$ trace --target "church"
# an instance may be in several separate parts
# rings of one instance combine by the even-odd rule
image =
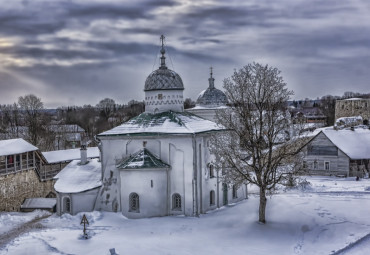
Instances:
[[[166,65],[164,42],[165,37],[161,36],[162,43],[159,68],[151,73],[146,79],[144,88],[145,96],[145,112],[122,124],[97,136],[101,155],[99,160],[93,159],[89,161],[84,157],[86,148],[81,148],[81,161],[73,161],[62,170],[56,177],[55,189],[57,193],[57,211],[59,215],[65,213],[75,214],[79,212],[97,210],[116,212],[120,212],[128,218],[140,218],[175,215],[195,216],[231,203],[247,198],[247,185],[236,186],[228,184],[222,182],[222,172],[215,169],[213,163],[213,158],[208,148],[211,136],[220,132],[225,132],[224,128],[211,121],[188,112],[184,112],[183,95],[184,87],[181,77],[174,71],[169,69]]]

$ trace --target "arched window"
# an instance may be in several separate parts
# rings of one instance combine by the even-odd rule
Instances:
[[[181,196],[179,194],[175,193],[174,195],[173,193],[172,200],[172,209],[175,210],[181,210]]]
[[[211,190],[213,191],[210,191],[210,205],[212,205],[210,206],[215,205],[215,191]]]
[[[237,189],[236,185],[233,185],[232,188],[232,193],[233,199],[237,198]]]
[[[132,212],[139,212],[139,195],[136,193],[131,193],[129,196],[129,211]]]
[[[64,200],[64,212],[69,213],[71,212],[71,206],[70,199],[69,197],[65,197]]]
[[[210,178],[214,178],[215,176],[214,171],[214,167],[211,163],[209,166],[209,174]]]

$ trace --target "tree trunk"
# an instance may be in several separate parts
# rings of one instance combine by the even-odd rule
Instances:
[[[264,187],[260,187],[260,196],[259,213],[259,222],[264,223],[266,223],[265,216],[266,205],[267,201],[266,196],[266,191]]]

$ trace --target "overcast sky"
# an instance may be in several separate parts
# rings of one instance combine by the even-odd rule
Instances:
[[[160,34],[166,35],[167,65],[182,77],[185,87],[184,96],[195,100],[200,91],[208,87],[209,67],[213,65],[216,88],[222,88],[222,80],[232,74],[234,70],[254,61],[273,66],[281,70],[288,87],[295,92],[295,99],[320,97],[327,94],[341,95],[346,91],[370,93],[370,0],[339,1],[335,0],[227,0],[214,1],[210,0],[139,0],[64,0],[0,0],[0,105],[16,102],[20,96],[32,93],[41,98],[46,107],[73,105],[96,104],[102,99],[108,97],[121,104],[133,99],[144,100],[144,83],[147,76],[159,66]]]

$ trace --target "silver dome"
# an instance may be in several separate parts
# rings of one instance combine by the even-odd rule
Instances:
[[[214,84],[214,80],[215,80],[212,76],[212,66],[209,80],[209,87],[205,90],[200,93],[196,102],[196,105],[203,106],[213,107],[218,106],[223,106],[227,104],[228,102],[226,95],[220,90],[215,88]]]
[[[198,97],[197,102],[196,100],[196,105],[205,106],[222,106],[227,104],[228,102],[226,95],[220,90],[215,88],[207,88],[206,90],[202,91]]]
[[[162,42],[162,47],[160,51],[162,55],[160,58],[160,67],[149,75],[146,80],[145,83],[144,91],[161,90],[184,90],[184,88],[183,83],[181,78],[175,71],[168,69],[165,63],[165,59],[164,38],[163,34],[160,38]]]
[[[152,72],[147,78],[145,82],[145,86],[144,91],[159,90],[184,90],[184,86],[181,77],[175,72],[174,71],[167,68],[168,67],[164,68],[161,66],[160,68]]]

